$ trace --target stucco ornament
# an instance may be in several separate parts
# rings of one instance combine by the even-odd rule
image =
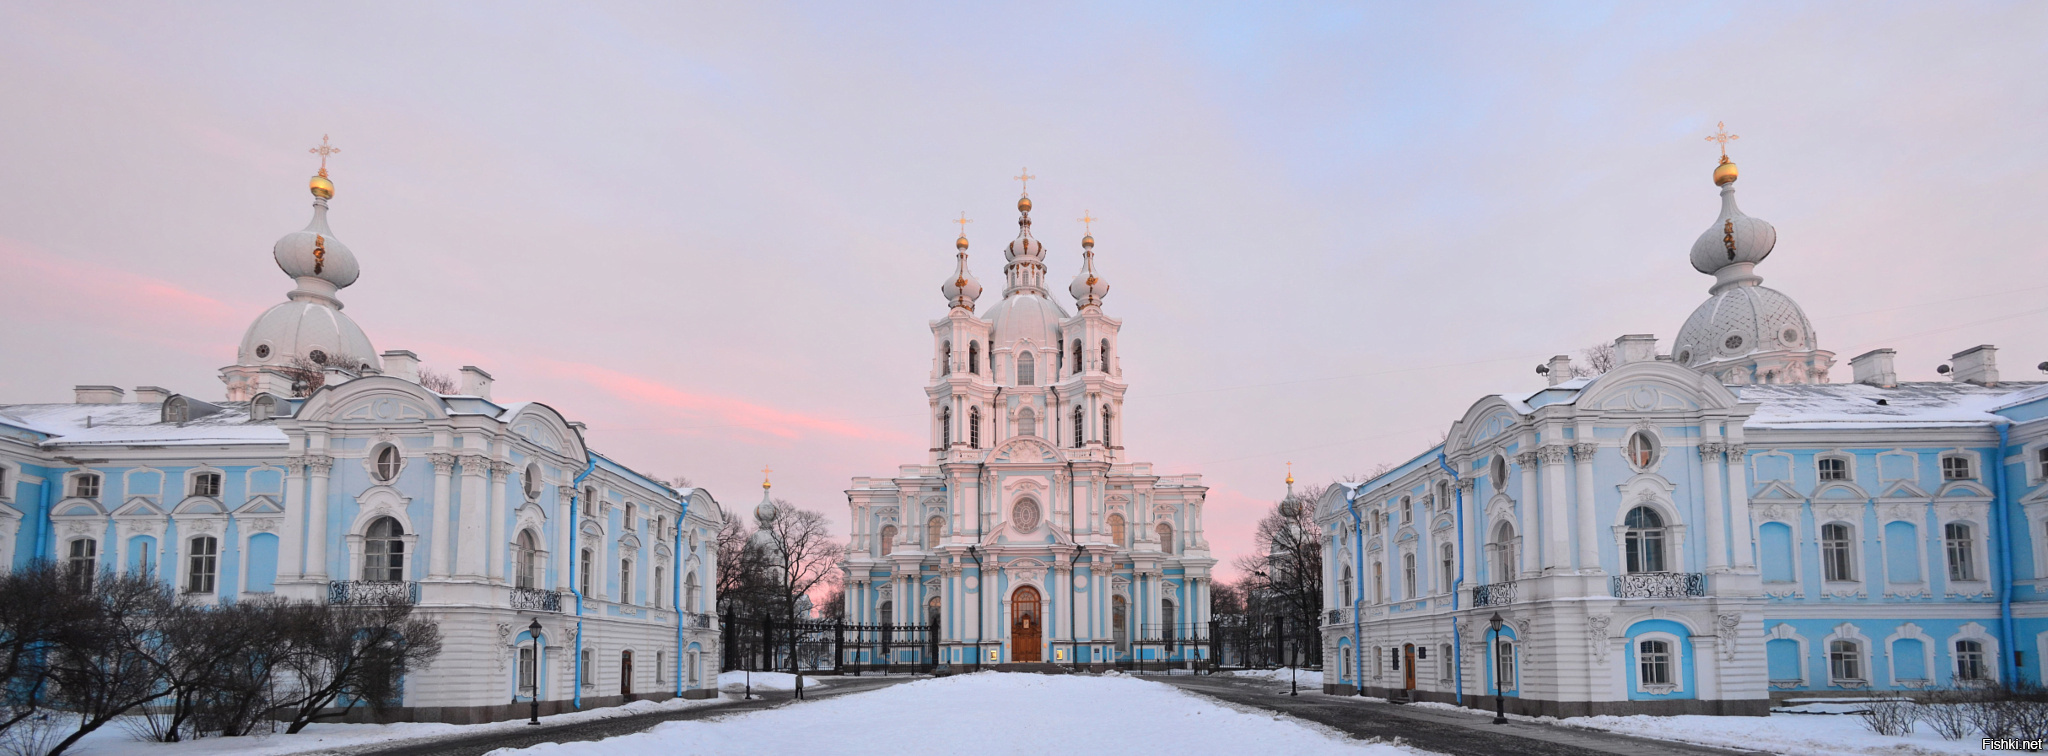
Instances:
[[[1039,525],[1041,514],[1039,507],[1035,501],[1030,499],[1026,499],[1017,503],[1013,509],[1012,517],[1014,525],[1018,530],[1027,532],[1035,529]]]
[[[1588,616],[1587,637],[1594,658],[1597,662],[1604,663],[1608,660],[1610,647],[1608,632],[1612,619],[1611,615],[1601,614]]]

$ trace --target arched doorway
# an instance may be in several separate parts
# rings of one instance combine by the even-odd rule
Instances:
[[[1022,586],[1013,593],[1011,610],[1012,662],[1042,662],[1041,648],[1042,632],[1041,596],[1032,586]]]
[[[621,694],[630,700],[633,695],[633,652],[629,650],[624,650],[621,656]]]

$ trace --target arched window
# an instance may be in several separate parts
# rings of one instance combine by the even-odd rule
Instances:
[[[880,603],[878,609],[879,623],[885,625],[893,624],[893,602],[886,600]]]
[[[971,449],[979,449],[981,436],[981,414],[978,406],[970,409],[968,432],[968,441]]]
[[[929,626],[936,628],[940,621],[942,610],[941,598],[934,596],[927,601],[926,609],[926,613]]]
[[[1439,592],[1448,593],[1455,582],[1455,553],[1453,545],[1447,543],[1440,546],[1440,579]]]
[[[1162,599],[1161,608],[1161,622],[1162,636],[1169,641],[1174,638],[1177,623],[1176,604],[1170,599]]]
[[[885,525],[881,530],[879,536],[879,554],[883,556],[891,555],[893,549],[893,545],[898,533],[898,529],[893,525]]]
[[[190,495],[197,497],[210,497],[217,498],[221,496],[222,482],[222,474],[213,472],[204,472],[193,475]]]
[[[522,529],[517,537],[515,559],[516,570],[515,575],[515,587],[529,589],[535,588],[536,576],[540,572],[536,539],[531,530]]]
[[[1638,646],[1639,685],[1668,685],[1672,683],[1671,665],[1671,645],[1667,640],[1641,640]]]
[[[952,345],[949,339],[943,343],[941,358],[940,375],[949,375],[951,368],[951,361]]]
[[[1418,576],[1415,556],[1412,552],[1402,555],[1403,565],[1404,595],[1409,599],[1415,599],[1418,595]]]
[[[619,578],[619,601],[628,604],[635,603],[635,598],[632,588],[633,574],[633,561],[629,559],[622,559],[620,563]]]
[[[941,409],[939,420],[941,427],[941,449],[949,447],[951,443],[951,418],[950,407],[945,407]]]
[[[583,549],[580,554],[578,568],[579,593],[586,597],[591,596],[593,559],[593,552],[589,549]]]
[[[687,573],[685,580],[685,603],[682,608],[687,611],[697,612],[702,610],[700,603],[700,582],[696,571],[692,570]]]
[[[214,593],[218,556],[218,540],[211,536],[192,537],[188,542],[189,549],[186,593]]]
[[[1120,514],[1112,513],[1107,518],[1107,525],[1111,540],[1118,546],[1126,546],[1126,521]]]
[[[1504,582],[1514,580],[1518,572],[1518,565],[1515,552],[1515,530],[1510,522],[1501,522],[1496,529],[1493,543],[1488,546],[1493,553],[1494,558],[1492,582]]]
[[[1974,542],[1972,536],[1972,529],[1969,524],[1957,522],[1944,525],[1949,579],[1953,581],[1975,581],[1974,566]]]
[[[1639,431],[1630,436],[1626,449],[1628,462],[1635,468],[1639,470],[1649,468],[1655,460],[1656,454],[1656,442],[1649,432]]]
[[[636,504],[629,502],[624,506],[623,525],[623,529],[627,531],[633,531],[637,529],[637,508]]]
[[[1625,519],[1625,545],[1626,571],[1632,573],[1665,571],[1664,545],[1665,539],[1665,524],[1661,516],[1654,510],[1645,506],[1637,506],[1629,511]]]
[[[1028,407],[1019,411],[1017,422],[1017,435],[1024,436],[1036,436],[1036,413]]]
[[[1110,352],[1110,348],[1108,340],[1106,338],[1100,341],[1100,370],[1105,373],[1110,372],[1111,367]]]
[[[1119,652],[1128,650],[1128,607],[1126,599],[1122,596],[1113,596],[1112,604],[1113,643]]]
[[[980,354],[978,341],[971,341],[968,353],[968,369],[971,374],[979,374]]]
[[[1033,354],[1027,350],[1018,354],[1016,362],[1017,386],[1035,386],[1035,359]]]
[[[1085,415],[1082,406],[1077,404],[1073,410],[1073,446],[1078,449],[1084,446],[1084,431]]]
[[[395,479],[399,473],[401,466],[401,458],[399,450],[395,446],[386,444],[380,447],[377,451],[373,468],[373,474],[379,482],[389,482]]]
[[[68,553],[67,566],[68,575],[73,588],[81,592],[91,591],[97,570],[97,541],[90,538],[79,538],[70,542]]]
[[[1341,584],[1344,603],[1348,605],[1355,602],[1354,583],[1354,579],[1351,568],[1348,565],[1343,568]]]
[[[1822,557],[1825,581],[1851,581],[1855,579],[1851,529],[1848,525],[1841,523],[1829,523],[1821,527]]]
[[[387,516],[379,518],[370,524],[365,536],[365,555],[361,579],[365,581],[404,581],[405,546],[402,526],[393,518]]]
[[[1372,565],[1372,599],[1374,603],[1383,603],[1386,597],[1384,581],[1384,569],[1382,563],[1375,561]]]
[[[1955,643],[1955,652],[1954,656],[1956,667],[1955,678],[1959,680],[1979,681],[1988,679],[1983,646],[1979,640],[1960,640]]]
[[[539,499],[542,489],[541,471],[537,465],[529,464],[522,473],[522,491],[529,502]]]
[[[78,474],[72,478],[72,491],[71,496],[79,498],[96,499],[100,496],[101,488],[101,479],[99,475],[92,473]]]
[[[1073,365],[1071,367],[1071,374],[1078,375],[1084,371],[1084,365],[1081,342],[1077,339],[1072,342]]]
[[[944,527],[944,521],[942,517],[934,516],[928,520],[926,527],[926,545],[928,549],[936,548],[940,543],[943,537]]]
[[[1102,408],[1102,422],[1100,435],[1104,446],[1109,447],[1113,446],[1111,435],[1111,427],[1112,415],[1109,408],[1106,406]]]
[[[1156,529],[1159,540],[1159,547],[1162,552],[1169,554],[1174,553],[1174,527],[1167,523],[1162,522],[1157,524]]]

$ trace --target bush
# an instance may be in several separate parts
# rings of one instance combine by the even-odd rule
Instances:
[[[1927,723],[1940,737],[1949,740],[1959,740],[1969,736],[1973,726],[1970,708],[1973,702],[1969,692],[1950,689],[1938,689],[1921,694],[1917,708],[1917,720]]]
[[[1880,735],[1895,736],[1905,736],[1911,734],[1918,716],[1917,710],[1919,704],[1907,699],[1887,699],[1872,703],[1858,713],[1868,729]]]

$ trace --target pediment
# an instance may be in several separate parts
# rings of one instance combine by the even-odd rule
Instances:
[[[1852,484],[1836,482],[1826,484],[1814,494],[1813,498],[1831,500],[1866,500],[1870,497],[1863,491]]]
[[[1636,382],[1605,390],[1596,408],[1603,411],[1628,411],[1641,412],[1664,411],[1686,411],[1700,409],[1700,404],[1695,399],[1661,384],[1649,382]]]
[[[90,499],[77,498],[63,501],[53,508],[55,516],[73,517],[96,516],[104,516],[105,512],[97,502]]]
[[[272,496],[264,495],[257,495],[250,498],[237,512],[241,514],[281,514],[283,509]]]
[[[1911,480],[1899,480],[1891,483],[1880,496],[1881,499],[1907,499],[1924,501],[1932,497]]]
[[[195,496],[190,497],[179,503],[175,511],[179,514],[224,514],[228,511],[217,498]]]
[[[1750,497],[1754,501],[1773,501],[1796,502],[1803,501],[1805,498],[1783,481],[1769,481],[1759,491]]]
[[[114,516],[121,517],[137,516],[158,517],[167,514],[156,502],[152,497],[142,496],[130,496],[125,503],[114,512]],[[69,510],[61,505],[57,510],[66,514],[70,514]]]
[[[1018,436],[1007,441],[991,453],[990,461],[1001,463],[1053,463],[1059,461],[1059,455],[1052,446],[1036,437]]]
[[[1939,499],[1988,500],[1992,498],[1991,492],[1975,481],[1952,481],[1941,488],[1935,497]]]

